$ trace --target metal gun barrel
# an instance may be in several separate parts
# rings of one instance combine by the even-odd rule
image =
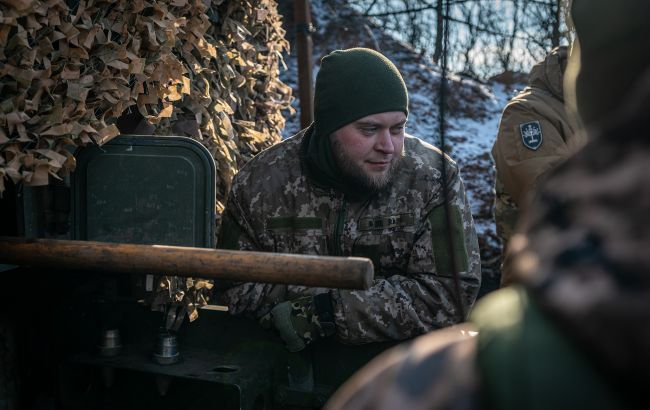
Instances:
[[[372,263],[369,259],[357,257],[335,257],[224,250],[174,246],[133,244],[44,239],[30,239],[10,237],[0,237],[0,263],[46,268],[102,271],[131,274],[162,274],[172,276],[188,276],[228,281],[285,284],[344,289],[367,289],[373,281],[374,271]]]

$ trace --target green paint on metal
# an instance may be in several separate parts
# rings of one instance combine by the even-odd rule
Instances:
[[[214,247],[215,203],[215,165],[210,153],[199,142],[183,137],[155,137],[121,136],[101,147],[91,147],[80,150],[77,156],[78,166],[72,177],[73,205],[73,239],[111,242],[157,244],[203,247]]]

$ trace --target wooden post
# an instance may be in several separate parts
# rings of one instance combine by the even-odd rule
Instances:
[[[174,246],[125,244],[82,241],[12,238],[0,237],[0,263],[47,268],[102,271],[132,274],[162,274],[172,276],[187,276],[228,281],[286,284],[316,287],[351,289],[366,289],[372,284],[374,273],[372,262],[367,258],[317,256],[222,250]]]
[[[309,0],[294,0],[294,15],[296,34],[296,40],[298,64],[298,83],[300,103],[300,120],[302,129],[306,127],[313,122],[313,86],[312,73],[313,69],[312,56],[312,40],[311,33],[312,27]]]

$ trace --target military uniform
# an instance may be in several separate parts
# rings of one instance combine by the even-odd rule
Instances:
[[[349,380],[332,398],[325,408],[329,410],[352,409],[445,409],[450,410],[507,409],[645,409],[647,383],[650,378],[650,234],[648,228],[650,208],[650,175],[647,171],[650,149],[646,118],[650,105],[650,83],[646,83],[645,99],[630,117],[622,119],[599,134],[592,133],[593,140],[570,161],[555,169],[540,187],[539,199],[533,203],[523,227],[526,234],[513,238],[514,265],[526,288],[508,287],[485,296],[475,307],[469,323],[431,333],[416,339],[409,345],[400,345],[377,358]]]
[[[376,276],[372,287],[365,291],[334,290],[269,284],[241,284],[223,292],[221,299],[233,314],[262,317],[280,302],[326,292],[330,294],[338,338],[343,342],[355,344],[411,337],[462,321],[461,311],[468,312],[476,297],[480,284],[480,264],[478,244],[470,210],[456,164],[434,147],[414,137],[406,136],[403,156],[391,184],[383,190],[355,195],[319,185],[306,171],[304,150],[313,134],[313,127],[264,151],[242,168],[234,180],[223,218],[220,247],[245,250],[318,255],[369,257],[373,262]],[[447,187],[452,234],[449,235],[444,203],[443,184]],[[460,301],[455,301],[454,264],[460,271]],[[446,169],[446,180],[441,179],[443,162]],[[453,246],[449,248],[448,237],[454,238]]]
[[[393,348],[377,358],[350,379],[327,403],[325,410],[389,410],[405,408],[411,410],[474,410],[485,409],[516,410],[577,409],[606,410],[631,409],[603,375],[597,371],[581,349],[565,336],[524,290],[510,287],[490,294],[478,303],[471,322],[429,333],[414,340],[410,345]]]
[[[498,235],[502,242],[504,254],[509,240],[514,232],[520,209],[524,209],[540,177],[584,146],[586,139],[584,133],[578,131],[577,121],[566,111],[563,98],[563,72],[566,59],[566,48],[562,47],[553,50],[544,61],[535,65],[531,71],[528,86],[508,103],[503,112],[497,137],[492,152],[496,167],[495,200],[495,218]],[[511,280],[511,270],[506,259],[502,269],[502,284],[506,286]]]
[[[650,3],[633,0],[573,0],[571,10],[581,50],[571,57],[568,73],[574,81],[574,102],[589,130],[589,142],[579,153],[550,172],[522,222],[522,233],[512,238],[513,265],[522,286],[502,289],[483,298],[473,311],[470,325],[479,333],[476,337],[449,328],[422,336],[407,346],[399,346],[373,361],[345,384],[326,405],[326,409],[379,409],[394,408],[425,409],[647,409],[647,389],[650,378],[650,224],[650,173],[646,172],[650,154],[650,137],[646,119],[650,108],[650,32],[646,17],[650,12]],[[626,85],[590,82],[621,70],[630,76]],[[635,47],[623,47],[630,40]]]

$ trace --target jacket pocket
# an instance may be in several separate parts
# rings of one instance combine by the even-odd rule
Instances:
[[[271,217],[266,220],[266,229],[273,241],[273,251],[277,253],[305,254],[312,255],[327,255],[327,237],[324,233],[324,223],[322,219],[317,217],[299,217],[290,216],[286,217]]]
[[[382,232],[370,232],[362,234],[355,240],[352,251],[352,256],[367,257],[372,261],[375,269],[375,276],[387,277],[397,274],[405,274],[407,269],[411,253],[413,247],[414,233],[412,232],[400,230],[387,230]]]
[[[274,242],[274,252],[279,253],[303,254],[310,255],[328,255],[327,248],[327,236],[321,233],[299,232],[272,232],[271,236]]]

